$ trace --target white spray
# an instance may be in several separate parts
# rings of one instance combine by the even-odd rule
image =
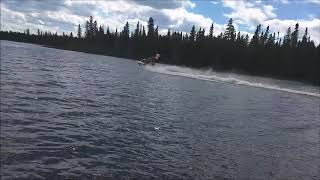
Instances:
[[[252,87],[268,89],[282,91],[291,93],[307,95],[316,97],[320,97],[319,93],[310,92],[288,88],[281,87],[278,85],[273,85],[265,83],[255,82],[251,82],[248,80],[244,80],[240,78],[242,77],[235,75],[237,74],[229,74],[219,73],[215,72],[210,69],[205,70],[193,69],[192,68],[175,66],[171,65],[158,64],[154,66],[150,66],[148,65],[144,67],[149,71],[166,74],[171,75],[180,76],[197,79],[209,81],[220,82],[228,83],[232,84],[243,85]]]

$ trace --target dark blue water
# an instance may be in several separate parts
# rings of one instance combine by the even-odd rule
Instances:
[[[173,76],[151,67],[145,68],[139,66],[133,61],[110,57],[54,49],[28,44],[5,41],[1,41],[1,179],[65,179],[69,178],[94,179],[104,178],[121,179],[320,179],[320,116],[319,107],[320,99],[315,91],[315,87],[294,83],[283,82],[286,86],[285,90],[267,88],[240,83],[235,80],[215,82],[184,77],[185,72]]]

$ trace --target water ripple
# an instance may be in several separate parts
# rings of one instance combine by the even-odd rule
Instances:
[[[320,116],[319,107],[320,99],[313,96],[301,96],[295,92],[287,93],[259,88],[232,85],[239,83],[238,78],[226,79],[229,83],[219,83],[202,81],[148,71],[132,61],[117,58],[53,49],[29,44],[1,41],[1,115],[1,179],[319,179],[319,122]],[[172,68],[170,73],[181,73],[179,68]],[[197,77],[211,78],[203,75],[199,77],[199,71]]]

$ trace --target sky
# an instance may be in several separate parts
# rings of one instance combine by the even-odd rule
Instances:
[[[169,28],[174,31],[190,32],[192,25],[195,25],[198,30],[201,26],[208,32],[212,23],[214,23],[214,34],[217,35],[224,31],[229,18],[233,18],[236,30],[251,36],[254,32],[257,25],[262,23],[263,31],[269,24],[271,32],[279,32],[282,37],[289,26],[293,29],[296,23],[299,23],[300,31],[299,36],[303,36],[305,28],[308,27],[311,38],[316,44],[320,44],[320,0],[213,0],[118,0],[40,0],[1,0],[1,30],[23,31],[29,28],[34,33],[39,29],[45,31],[58,32],[58,34],[72,32],[76,34],[78,23],[83,27],[89,16],[93,16],[100,26],[108,27],[113,31],[117,28],[121,30],[128,20],[130,27],[130,31],[134,30],[138,21],[146,26],[149,17],[153,17],[155,24],[159,26],[159,34],[166,34]]]

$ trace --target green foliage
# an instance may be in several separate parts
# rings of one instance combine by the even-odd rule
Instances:
[[[228,22],[226,30],[224,34],[224,38],[227,40],[229,40],[234,41],[236,36],[235,29],[233,25],[233,20],[231,17]]]
[[[154,28],[154,21],[152,17],[150,17],[148,21],[148,33],[147,34],[148,38],[154,38],[154,33],[155,35]]]
[[[251,47],[258,47],[260,43],[260,37],[259,37],[261,30],[261,25],[262,24],[258,25],[252,38],[250,44]]]
[[[129,38],[130,31],[129,28],[129,24],[127,21],[126,23],[121,34],[123,38],[123,39],[128,40]]]
[[[285,36],[284,35],[283,44],[285,47],[290,47],[291,45],[291,27],[289,27]]]
[[[77,37],[80,38],[82,37],[82,30],[80,25],[79,23],[77,33]]]
[[[251,40],[248,34],[245,35],[235,31],[232,18],[230,19],[225,32],[217,36],[213,36],[213,22],[207,34],[201,26],[197,32],[193,24],[190,33],[184,33],[168,29],[166,35],[158,35],[159,27],[154,28],[154,22],[151,17],[148,22],[148,33],[139,21],[131,35],[128,21],[124,26],[120,33],[117,28],[113,33],[107,26],[106,32],[91,16],[85,24],[83,36],[80,24],[78,26],[77,37],[74,37],[72,33],[68,34],[58,35],[57,33],[37,31],[37,35],[31,34],[28,28],[24,33],[0,31],[0,39],[18,41],[41,44],[59,48],[114,56],[138,59],[153,55],[157,52],[161,53],[161,57],[160,61],[164,63],[190,66],[195,67],[208,67],[218,70],[237,70],[251,74],[275,76],[277,77],[305,81],[319,85],[320,69],[320,46],[316,47],[310,37],[306,28],[302,39],[299,41],[299,25],[296,24],[294,31],[289,27],[286,34],[283,38],[283,45],[277,31],[277,38],[275,33],[270,31],[269,25],[263,32],[262,25],[258,25]]]
[[[193,25],[190,33],[190,37],[189,38],[191,42],[194,42],[196,37],[196,35],[195,26]]]
[[[299,26],[298,22],[295,26],[295,30],[294,31],[291,35],[291,47],[297,47],[298,43],[299,30]]]
[[[213,38],[213,33],[214,27],[212,22],[209,32],[209,38],[213,39],[211,38]]]

